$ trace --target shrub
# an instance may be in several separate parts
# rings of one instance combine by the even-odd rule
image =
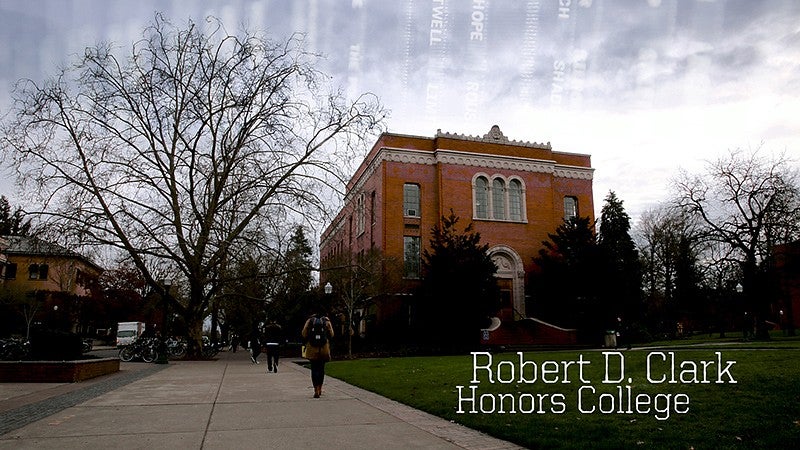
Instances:
[[[31,336],[31,358],[35,360],[73,360],[82,358],[82,342],[80,336],[76,334],[61,331],[49,330],[35,330]]]

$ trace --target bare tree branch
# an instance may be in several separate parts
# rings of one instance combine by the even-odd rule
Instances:
[[[90,47],[78,62],[41,86],[31,82],[19,83],[12,119],[3,124],[2,148],[12,156],[23,184],[35,186],[43,217],[66,235],[79,236],[82,242],[122,249],[152,287],[160,287],[150,268],[149,259],[169,261],[191,291],[185,319],[199,330],[220,272],[240,241],[266,217],[292,215],[313,216],[327,211],[322,192],[342,185],[341,161],[365,150],[373,134],[380,131],[384,112],[375,97],[368,94],[349,102],[338,92],[326,89],[324,75],[314,68],[315,56],[305,51],[300,34],[277,43],[248,32],[227,36],[218,21],[205,31],[192,22],[180,29],[158,14],[142,40],[134,44],[127,59],[119,59],[109,46]]]

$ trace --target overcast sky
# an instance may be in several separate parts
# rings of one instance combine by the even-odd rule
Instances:
[[[92,44],[107,40],[129,47],[159,10],[178,25],[212,15],[221,18],[229,32],[248,25],[282,39],[294,32],[307,32],[311,48],[327,56],[322,68],[349,93],[375,92],[390,111],[389,131],[433,137],[437,130],[483,136],[494,123],[512,140],[550,142],[555,150],[592,154],[596,214],[609,190],[615,191],[633,217],[669,197],[669,181],[681,168],[696,171],[731,148],[764,146],[765,151],[800,155],[800,2],[793,0],[394,0],[203,1],[173,0],[0,0],[0,115],[8,110],[13,81],[25,77],[39,82]],[[7,179],[0,183],[0,193],[15,197],[13,185]]]

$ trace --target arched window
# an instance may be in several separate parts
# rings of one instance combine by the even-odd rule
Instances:
[[[507,177],[498,174],[491,177],[481,172],[473,176],[473,195],[474,219],[480,219],[500,221],[527,222],[525,184],[518,176]]]
[[[502,220],[506,219],[505,208],[505,182],[500,178],[495,178],[492,183],[492,206],[493,218],[496,220]]]
[[[484,176],[480,176],[475,179],[475,190],[474,194],[475,210],[475,214],[476,218],[487,219],[489,218],[488,211],[488,205],[489,201],[488,194],[488,181]]]
[[[566,196],[564,199],[564,220],[569,222],[571,220],[578,217],[578,201],[576,197]]]
[[[508,193],[509,203],[509,219],[513,221],[523,221],[522,200],[522,185],[520,181],[512,178],[509,183]]]

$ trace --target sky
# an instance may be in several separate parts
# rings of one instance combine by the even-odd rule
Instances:
[[[306,33],[309,49],[325,55],[319,67],[348,93],[374,92],[390,112],[386,125],[391,132],[432,137],[438,131],[483,136],[495,123],[511,141],[550,142],[554,150],[590,154],[594,171],[595,214],[599,216],[603,198],[613,189],[633,219],[670,197],[672,180],[681,169],[700,173],[707,162],[724,155],[731,148],[755,149],[800,156],[800,1],[790,0],[301,0],[293,1],[211,0],[0,0],[0,116],[8,111],[16,79],[44,80],[89,47],[106,40],[128,48],[160,11],[176,25],[218,17],[231,33],[246,26],[282,40],[295,32]],[[0,192],[13,200],[16,193],[8,170],[0,181]]]

